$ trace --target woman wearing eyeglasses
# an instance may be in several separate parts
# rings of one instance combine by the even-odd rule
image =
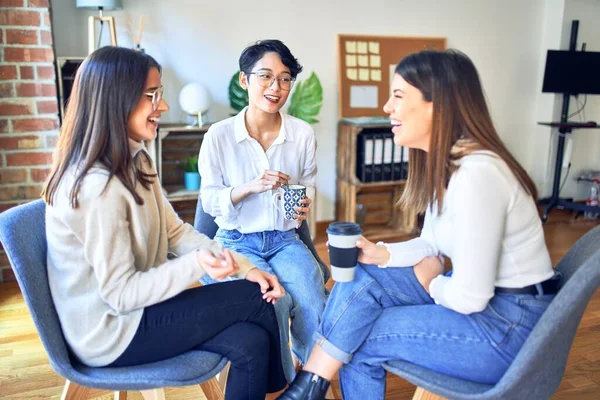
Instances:
[[[264,399],[265,393],[281,390],[286,384],[282,368],[278,327],[272,303],[285,294],[276,277],[258,269],[246,258],[211,240],[180,220],[163,194],[150,158],[142,141],[154,139],[161,114],[170,108],[162,98],[161,68],[153,58],[140,52],[123,48],[105,47],[92,53],[79,68],[54,157],[54,163],[43,191],[46,204],[46,228],[48,244],[48,272],[50,287],[65,338],[74,356],[88,366],[128,366],[155,362],[197,349],[223,355],[232,363],[226,393],[228,399]],[[233,276],[246,279],[207,287],[187,288],[205,275],[218,279]],[[177,254],[177,258],[168,261],[167,253]]]
[[[280,40],[263,40],[247,47],[239,57],[240,85],[248,91],[249,105],[236,116],[212,125],[206,134],[199,154],[199,168],[201,176],[201,199],[204,210],[214,217],[219,229],[214,238],[228,248],[243,254],[262,270],[276,275],[288,294],[274,306],[280,326],[285,375],[290,382],[295,375],[291,355],[287,346],[291,322],[292,349],[298,360],[304,363],[312,346],[312,336],[319,324],[326,300],[323,278],[316,260],[297,235],[295,229],[305,219],[315,193],[316,161],[316,139],[311,126],[303,121],[280,112],[302,67],[286,46]],[[305,185],[308,199],[303,200],[303,207],[296,208],[296,220],[285,220],[283,212],[273,203],[273,191],[287,183]],[[203,283],[215,283],[208,276]]]

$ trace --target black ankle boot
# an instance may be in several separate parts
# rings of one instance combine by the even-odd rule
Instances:
[[[330,382],[323,378],[308,371],[303,370],[298,372],[295,378],[283,394],[277,399],[286,400],[323,400],[330,385]]]

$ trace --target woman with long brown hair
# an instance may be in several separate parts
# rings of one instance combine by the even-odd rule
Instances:
[[[265,393],[281,390],[286,383],[282,368],[278,327],[272,303],[285,294],[276,277],[258,269],[245,258],[199,233],[179,218],[164,195],[153,164],[144,147],[144,141],[154,140],[160,115],[169,108],[162,96],[161,67],[153,58],[143,53],[124,48],[104,47],[90,54],[78,69],[54,158],[54,163],[43,192],[46,203],[46,229],[48,244],[48,273],[51,292],[65,338],[74,357],[88,366],[127,366],[155,362],[194,350],[210,351],[227,357],[232,364],[227,386],[227,399],[264,399]],[[244,280],[187,289],[205,275],[218,279],[236,275]],[[167,259],[168,252],[178,256],[174,259]]]
[[[403,207],[425,213],[424,227],[419,238],[394,244],[372,243],[364,237],[358,240],[359,262],[354,281],[335,285],[326,307],[321,326],[315,336],[316,344],[305,367],[281,398],[286,399],[323,399],[330,380],[339,369],[343,399],[384,399],[386,374],[381,364],[391,360],[403,360],[451,376],[492,385],[502,377],[556,292],[558,277],[554,274],[535,202],[536,190],[532,180],[505,147],[493,126],[476,68],[467,56],[456,50],[443,51],[424,51],[407,56],[397,66],[392,83],[392,95],[383,109],[390,117],[395,144],[409,147],[411,164],[406,189],[401,200]],[[444,257],[452,260],[452,270],[444,274]]]

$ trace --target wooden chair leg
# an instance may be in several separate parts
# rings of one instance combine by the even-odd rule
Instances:
[[[127,391],[115,391],[114,394],[114,400],[127,400]]]
[[[231,364],[232,363],[228,362],[223,369],[219,374],[217,374],[218,378],[218,382],[219,386],[224,394],[225,393],[227,380]]]
[[[413,396],[412,400],[446,400],[445,398],[432,393],[418,386]]]
[[[201,388],[208,400],[224,400],[224,394],[219,385],[217,379],[213,377],[213,378],[200,384]]]
[[[80,400],[87,399],[91,388],[84,387],[70,381],[66,380],[61,397],[61,400]]]
[[[146,400],[165,400],[165,394],[164,389],[160,388],[159,389],[155,389],[145,390],[141,391],[142,397]]]
[[[325,397],[327,399],[334,399],[336,398],[333,392],[331,385],[330,386],[327,391]]]

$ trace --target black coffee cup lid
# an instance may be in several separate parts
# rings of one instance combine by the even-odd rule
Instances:
[[[352,235],[358,235],[362,234],[362,230],[359,224],[351,222],[338,221],[340,222],[334,222],[329,225],[326,233],[334,235],[343,235],[347,236]]]

